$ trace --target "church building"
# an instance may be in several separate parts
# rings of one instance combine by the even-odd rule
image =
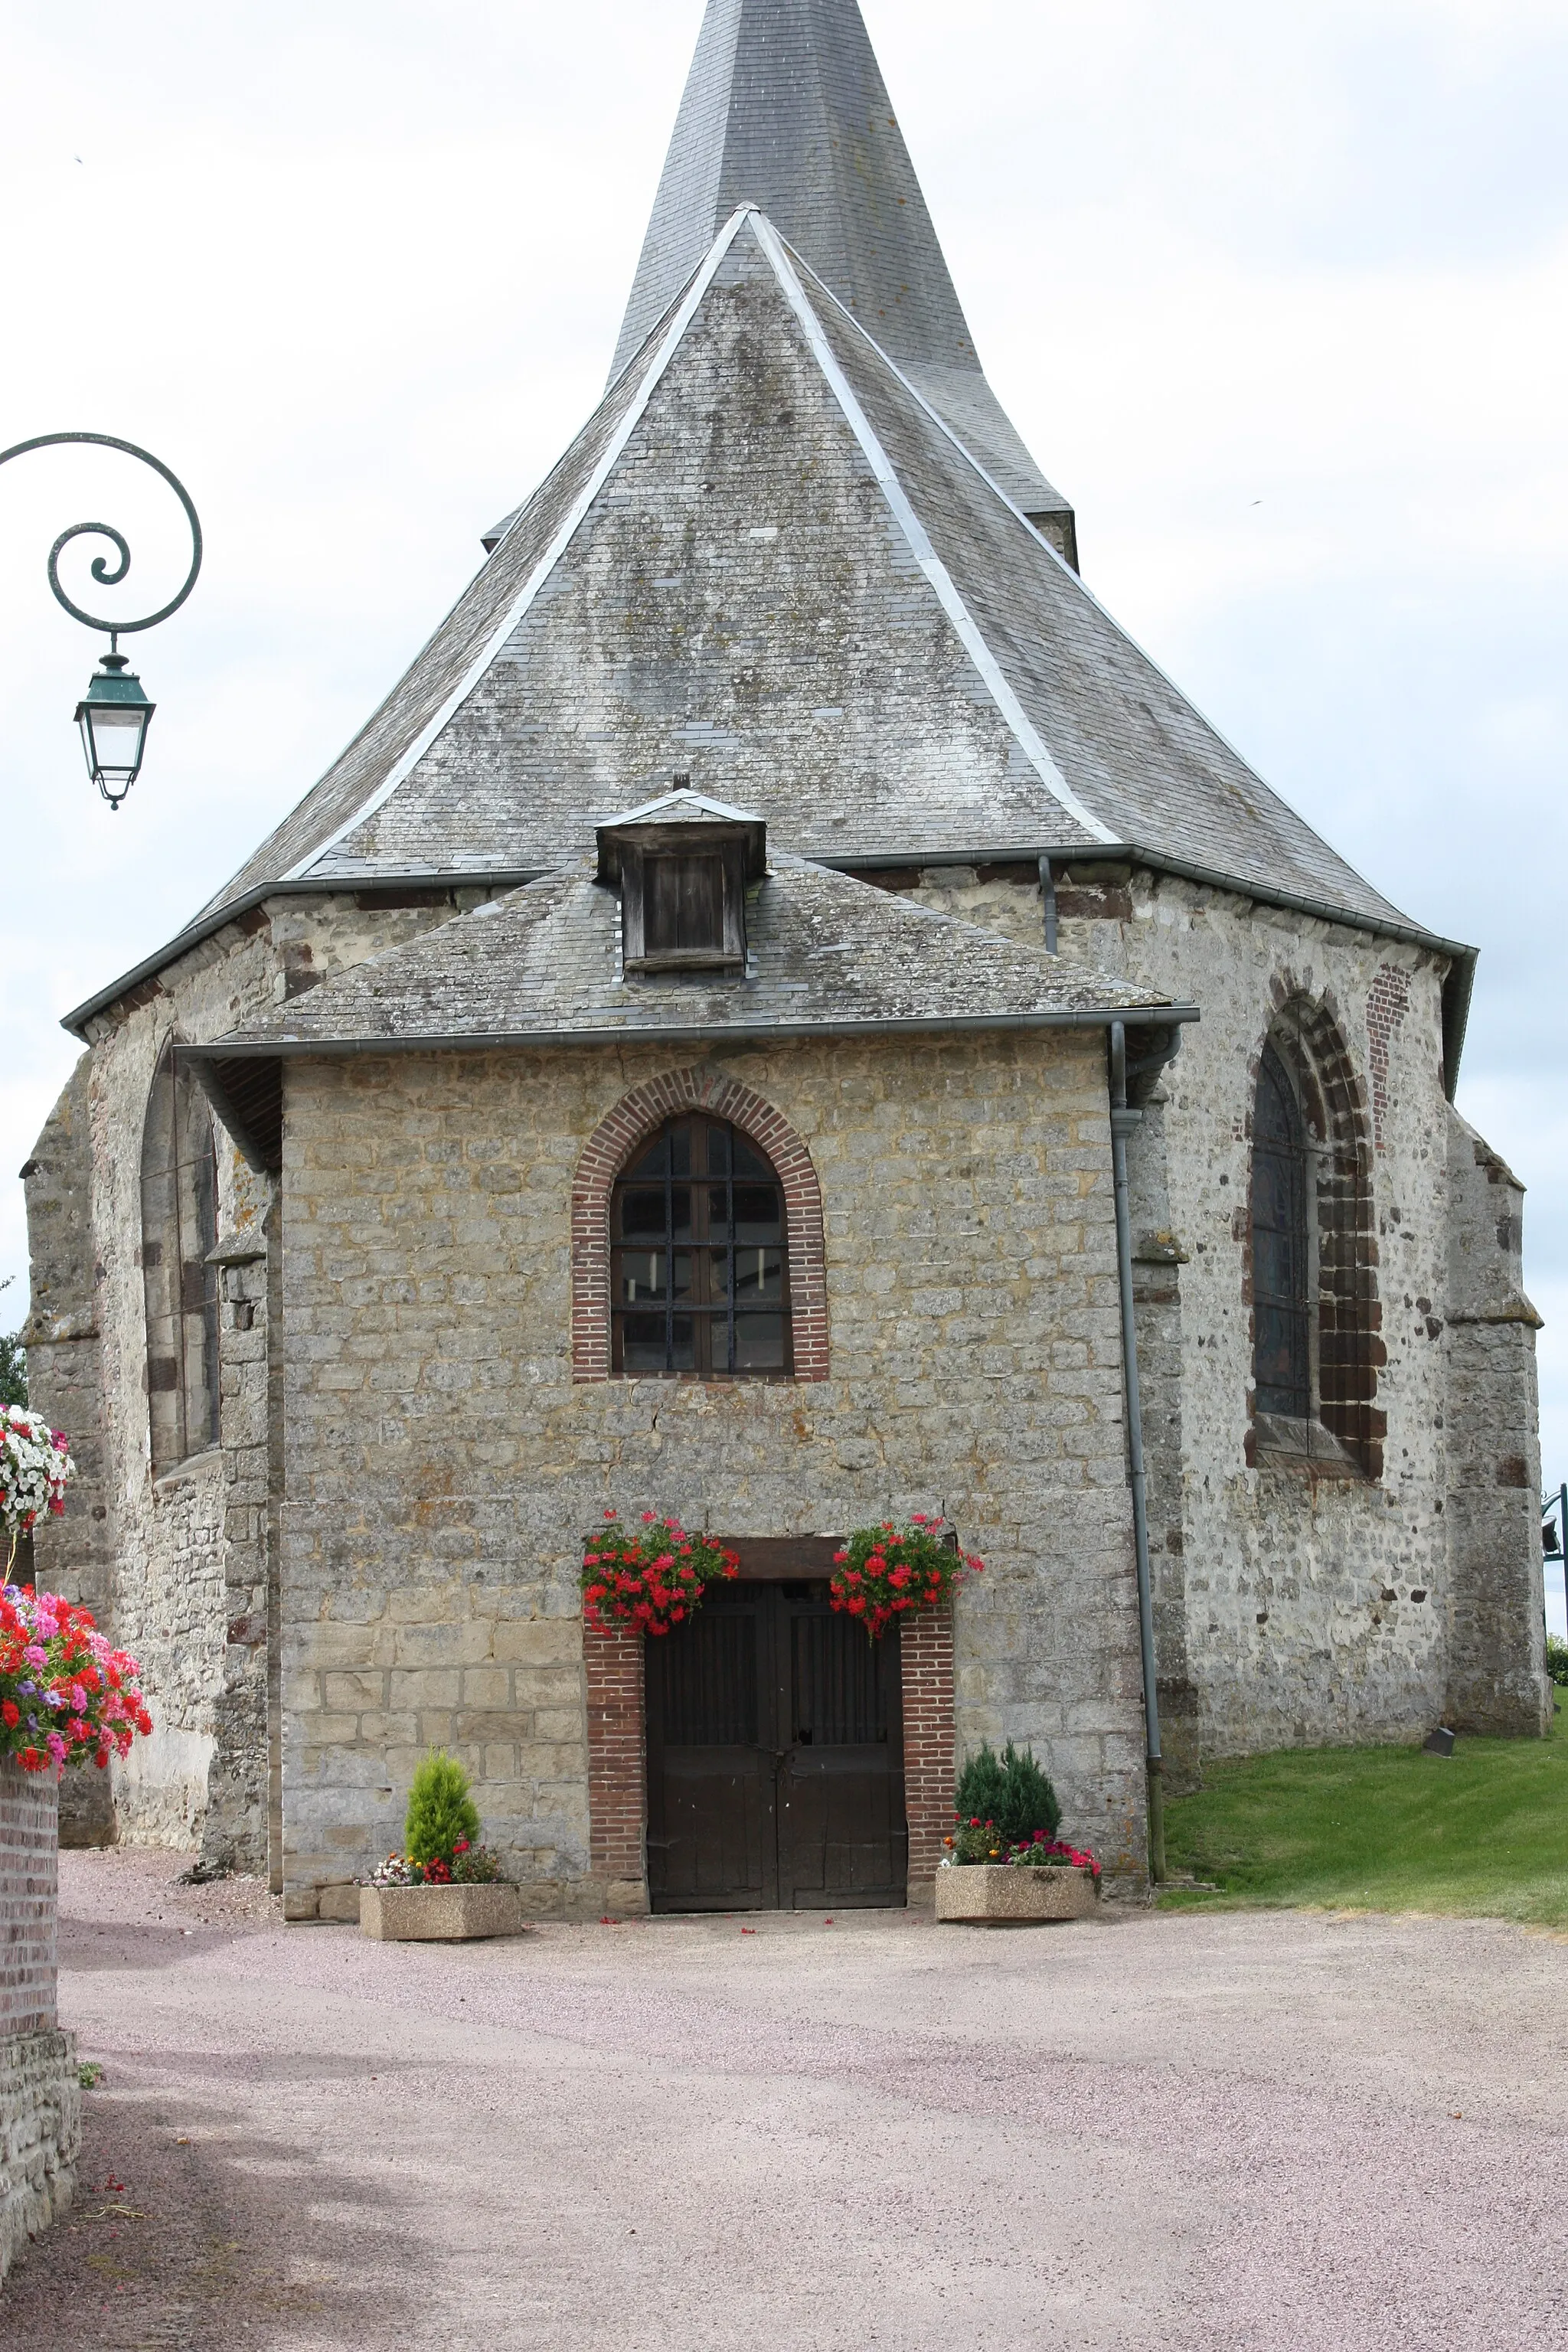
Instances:
[[[187,928],[67,1016],[86,1049],[29,1161],[32,1399],[69,1433],[83,1475],[38,1542],[39,1580],[87,1601],[143,1662],[157,1728],[111,1785],[67,1791],[68,1837],[199,1844],[206,1867],[268,1871],[292,1919],[353,1916],[355,1881],[398,1843],[412,1766],[434,1744],[465,1760],[490,1843],[538,1914],[900,1902],[930,1887],[960,1759],[982,1740],[1029,1742],[1061,1795],[1065,1832],[1131,1886],[1150,1869],[1150,1789],[1193,1787],[1208,1759],[1282,1747],[1545,1729],[1533,1313],[1521,1288],[1521,1186],[1453,1106],[1476,955],[1399,912],[1283,803],[1114,622],[1081,576],[1076,514],[1023,444],[985,376],[855,0],[710,0],[603,400],[545,481],[485,535],[481,569],[346,751]],[[584,1627],[584,1542],[607,1512],[670,1512],[732,1546],[741,1575],[662,1642]],[[826,1600],[833,1552],[853,1528],[935,1513],[986,1570],[875,1644]]]

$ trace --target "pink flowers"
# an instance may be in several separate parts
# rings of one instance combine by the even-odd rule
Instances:
[[[52,1595],[38,1595],[30,1587],[0,1591],[0,1755],[10,1754],[29,1772],[90,1761],[104,1769],[111,1753],[128,1754],[135,1736],[151,1733],[152,1721],[140,1690],[140,1669],[133,1658],[111,1648],[89,1612]]]

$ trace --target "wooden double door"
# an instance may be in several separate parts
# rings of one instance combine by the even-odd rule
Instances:
[[[898,1906],[906,1901],[908,1843],[904,1794],[900,1656],[896,1628],[873,1643],[855,1620],[831,1610],[826,1580],[793,1580],[711,1586],[695,1618],[647,1645],[649,1895],[655,1911]]]

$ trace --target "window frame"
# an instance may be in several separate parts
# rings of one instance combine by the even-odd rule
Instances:
[[[1254,1099],[1252,1184],[1248,1217],[1253,1301],[1252,1374],[1257,1412],[1275,1418],[1309,1422],[1317,1416],[1317,1323],[1316,1174],[1308,1121],[1299,1093],[1275,1039],[1269,1037],[1260,1057]],[[1267,1311],[1300,1326],[1290,1343],[1289,1384],[1264,1378],[1262,1317]],[[1260,1241],[1267,1234],[1288,1242],[1293,1279],[1289,1295],[1264,1291],[1260,1278]],[[1263,1224],[1260,1218],[1260,1165],[1265,1160],[1283,1164],[1289,1224]],[[1281,1102],[1290,1131],[1285,1137],[1265,1136],[1260,1117],[1266,1086]]]
[[[221,1327],[219,1270],[211,1259],[220,1227],[219,1166],[216,1126],[192,1074],[176,1057],[170,1039],[158,1058],[148,1097],[140,1163],[141,1248],[150,1460],[153,1477],[162,1477],[221,1444]]]
[[[1244,1288],[1250,1318],[1247,1463],[1309,1471],[1312,1475],[1381,1482],[1387,1420],[1379,1401],[1379,1376],[1387,1360],[1378,1297],[1378,1256],[1365,1090],[1348,1052],[1337,1010],[1327,996],[1317,1000],[1285,979],[1275,985],[1275,1011],[1253,1067],[1248,1124],[1249,1162]],[[1259,1380],[1259,1316],[1270,1300],[1259,1292],[1258,1257],[1260,1167],[1260,1100],[1271,1063],[1298,1124],[1304,1232],[1301,1278],[1308,1361],[1306,1412],[1280,1412],[1269,1399],[1270,1383]]]
[[[617,1378],[726,1381],[743,1380],[781,1381],[796,1379],[788,1192],[771,1156],[745,1129],[710,1109],[689,1108],[668,1117],[642,1139],[618,1169],[610,1190],[608,1244],[611,1375]],[[763,1307],[748,1308],[739,1297],[735,1258],[745,1245],[737,1241],[734,1194],[738,1184],[759,1185],[766,1182],[775,1195],[780,1295]],[[625,1325],[627,1315],[657,1311],[626,1303],[622,1295],[626,1258],[646,1255],[664,1259],[665,1363],[660,1367],[626,1365]],[[778,1317],[783,1360],[777,1365],[752,1366],[736,1363],[736,1323],[749,1312]],[[663,1187],[665,1225],[658,1240],[628,1239],[622,1230],[622,1210],[628,1193],[651,1192]],[[676,1170],[672,1139],[682,1128],[703,1137],[702,1172],[695,1172],[693,1150],[685,1173]],[[675,1364],[675,1320],[684,1315],[692,1320],[692,1364]],[[678,1301],[671,1278],[674,1259],[681,1252],[689,1255],[692,1279],[689,1297]],[[726,1188],[723,1243],[711,1240],[711,1194],[721,1182]],[[728,1137],[727,1168],[710,1174],[708,1139],[716,1129]],[[673,1198],[678,1187],[689,1192],[689,1230],[677,1234]],[[710,1292],[713,1258],[722,1247],[728,1263],[721,1299]],[[736,1144],[767,1169],[766,1178],[735,1171]],[[634,1172],[662,1142],[666,1147],[664,1171],[641,1177]],[[713,1338],[717,1327],[726,1331],[725,1362],[715,1365]]]

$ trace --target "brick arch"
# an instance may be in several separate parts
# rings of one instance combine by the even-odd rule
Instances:
[[[1247,1129],[1249,1144],[1264,1048],[1272,1043],[1297,1082],[1301,1108],[1318,1153],[1315,1208],[1318,1256],[1317,1321],[1319,1417],[1371,1480],[1381,1478],[1387,1416],[1377,1405],[1378,1372],[1386,1361],[1377,1287],[1378,1249],[1374,1221],[1373,1139],[1366,1087],[1352,1057],[1339,1007],[1327,989],[1316,994],[1288,971],[1271,981],[1271,1016],[1258,1041],[1248,1065]],[[1249,1173],[1247,1237],[1244,1258],[1244,1295],[1251,1323],[1252,1304],[1251,1185]],[[1249,1422],[1256,1408],[1249,1391]]]
[[[783,1114],[758,1094],[719,1071],[690,1068],[662,1076],[625,1094],[595,1129],[578,1161],[572,1199],[572,1351],[574,1381],[600,1381],[610,1378],[610,1203],[614,1183],[636,1148],[668,1118],[699,1110],[730,1122],[758,1144],[777,1172],[784,1195],[795,1379],[818,1381],[828,1377],[828,1339],[823,1211],[819,1181],[805,1142]]]

